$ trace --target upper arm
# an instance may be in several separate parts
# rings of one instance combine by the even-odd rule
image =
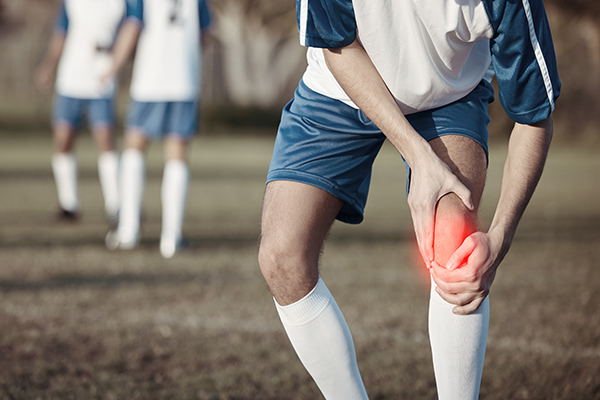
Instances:
[[[561,83],[558,76],[556,59],[549,25],[542,0],[498,1],[486,0],[484,3],[495,33],[490,43],[494,70],[499,86],[499,98],[505,110],[511,119],[522,124],[528,124],[547,119],[554,109],[555,102],[559,95]]]
[[[199,15],[200,29],[205,32],[211,23],[211,14],[209,6],[207,0],[199,0],[198,7],[199,11]]]
[[[304,46],[324,48],[337,48],[346,46],[352,43],[356,38],[357,32],[353,6],[351,0],[296,0],[297,16],[297,20],[300,38],[300,44]]]
[[[125,19],[128,21],[133,21],[141,25],[143,24],[143,0],[126,0],[126,12]]]
[[[68,29],[68,16],[66,11],[66,7],[64,1],[62,1],[54,24],[54,29],[56,33],[62,34],[65,35]]]

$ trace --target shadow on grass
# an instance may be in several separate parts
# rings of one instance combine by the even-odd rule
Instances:
[[[535,218],[529,217],[522,221],[517,231],[515,238],[516,241],[550,241],[577,242],[600,241],[600,214],[595,216],[565,217],[554,217],[550,218],[538,217]]]
[[[229,284],[247,281],[242,275],[216,271],[189,273],[168,271],[164,273],[149,273],[135,274],[125,273],[116,275],[100,274],[90,275],[66,274],[56,275],[46,279],[33,281],[17,280],[0,280],[0,292],[5,292],[53,290],[59,290],[71,288],[114,288],[139,285],[151,287],[188,285],[192,284],[206,286],[221,283]]]

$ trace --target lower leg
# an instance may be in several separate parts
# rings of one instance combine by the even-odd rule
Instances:
[[[145,142],[145,137],[139,137],[140,134],[133,132],[128,134],[126,141],[126,148],[123,152],[121,160],[121,174],[120,189],[121,203],[118,230],[118,236],[119,240],[122,244],[134,246],[139,239],[141,210],[143,198],[145,179],[145,162],[144,158]]]
[[[476,312],[466,315],[456,315],[452,313],[453,305],[442,299],[435,290],[435,283],[432,283],[429,311],[429,331],[436,382],[439,400],[478,400],[486,347],[489,321],[489,299],[486,299]]]
[[[330,194],[311,186],[293,182],[278,181],[269,183],[265,197],[262,221],[262,235],[259,256],[260,267],[274,297],[278,313],[288,336],[299,358],[320,389],[326,399],[362,400],[368,398],[358,369],[352,337],[346,322],[338,306],[318,273],[318,261],[323,241],[342,203]]]
[[[103,125],[94,127],[93,133],[99,153],[98,160],[98,170],[101,187],[104,199],[105,212],[110,221],[116,221],[118,216],[119,206],[119,193],[118,182],[119,156],[115,148],[113,131],[109,126]]]
[[[161,253],[165,258],[169,258],[173,256],[177,249],[178,244],[182,238],[182,231],[189,185],[189,168],[186,162],[185,157],[187,145],[186,141],[176,138],[169,137],[165,142],[165,163],[161,191],[162,210]]]
[[[452,311],[453,305],[442,299],[435,290],[435,284],[432,280],[429,314],[429,331],[438,395],[440,400],[469,400],[478,398],[484,360],[489,320],[489,303],[487,299],[476,312],[465,316],[455,315]],[[446,195],[438,202],[436,213],[434,245],[435,261],[443,267],[451,255],[462,243],[466,237],[477,230],[477,211],[485,182],[486,160],[484,151],[480,146],[468,138],[457,136],[449,136],[432,141],[432,147],[441,158],[471,191],[476,210],[469,212],[455,194]]]
[[[52,167],[57,189],[59,204],[62,209],[68,212],[75,213],[79,212],[78,179],[78,167],[76,158],[73,152],[73,146],[75,134],[74,129],[67,125],[61,124],[55,126],[53,130],[53,137],[55,152],[52,158]]]
[[[303,298],[286,306],[281,306],[276,302],[277,311],[290,341],[300,360],[315,382],[326,399],[353,400],[363,400],[368,398],[358,367],[352,335],[340,309],[324,282],[320,277],[315,287]]]

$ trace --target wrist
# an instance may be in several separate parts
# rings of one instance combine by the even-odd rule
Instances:
[[[421,166],[429,166],[436,163],[431,160],[439,160],[439,157],[435,153],[427,141],[426,141],[419,136],[416,140],[406,140],[400,146],[396,146],[410,168],[417,171]]]
[[[511,245],[514,234],[511,229],[505,229],[501,227],[491,227],[487,234],[490,241],[490,245],[494,248],[496,253],[500,256],[499,258],[501,259],[505,256],[509,249]]]

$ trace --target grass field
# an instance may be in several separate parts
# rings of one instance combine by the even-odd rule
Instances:
[[[192,180],[185,231],[194,249],[167,261],[159,257],[161,148],[153,147],[149,157],[142,247],[131,252],[108,252],[102,243],[106,231],[94,152],[88,135],[78,142],[82,220],[75,225],[56,225],[54,215],[58,206],[49,164],[51,147],[49,138],[8,134],[0,136],[0,399],[227,399],[248,400],[317,399],[322,397],[296,357],[284,333],[256,261],[260,208],[273,139],[259,136],[204,137],[195,142],[192,153]],[[512,249],[498,274],[491,295],[491,321],[481,398],[491,400],[520,399],[600,399],[600,159],[594,150],[553,148],[544,177],[522,222]],[[386,145],[376,164],[365,222],[358,226],[334,225],[324,254],[322,273],[351,327],[363,377],[371,399],[436,399],[427,332],[427,281],[416,266],[411,224],[404,197],[404,165],[391,147]],[[498,195],[505,144],[492,146],[488,184],[482,210],[482,225],[489,224]]]

